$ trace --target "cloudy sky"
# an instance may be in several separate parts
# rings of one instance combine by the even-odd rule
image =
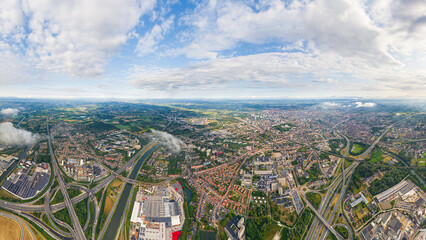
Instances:
[[[411,98],[426,97],[426,0],[353,0],[233,1],[123,0],[0,0],[0,96],[71,98],[85,97],[104,98],[297,98],[355,96],[374,98],[385,98],[392,97]]]

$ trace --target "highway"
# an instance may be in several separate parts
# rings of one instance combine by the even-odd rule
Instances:
[[[348,186],[353,172],[360,162],[364,160],[368,155],[393,126],[398,123],[406,119],[412,117],[410,116],[388,126],[366,151],[365,151],[357,158],[358,162],[356,162],[349,166],[348,169],[344,169],[339,177],[331,184],[331,188],[327,191],[325,199],[321,203],[319,213],[322,217],[327,216],[327,213],[331,212],[331,213],[327,221],[328,225],[332,222],[336,213],[344,198],[344,195]],[[317,215],[318,218],[315,219],[313,224],[308,233],[306,239],[320,239],[322,240],[326,238],[328,233],[327,229],[321,231],[324,226],[319,226],[318,220],[319,216]],[[334,199],[334,193],[338,186],[342,186],[341,192],[339,198],[337,202],[334,206],[333,210],[331,209],[331,205],[329,205],[324,209],[325,206],[329,203],[330,199]],[[345,136],[344,136],[347,141],[346,150],[344,156],[345,158],[350,150],[349,147],[349,139]],[[318,235],[322,232],[321,236]],[[326,226],[330,230],[327,225]]]
[[[94,236],[96,226],[99,218],[99,207],[95,197],[95,193],[101,190],[108,185],[118,176],[124,171],[132,166],[144,154],[157,145],[158,144],[151,142],[142,149],[136,154],[126,163],[110,175],[99,182],[94,188],[90,189],[80,186],[73,186],[81,189],[85,192],[72,199],[69,198],[66,189],[71,186],[64,182],[64,181],[53,151],[52,144],[52,139],[49,130],[49,121],[46,125],[47,129],[48,144],[52,162],[54,175],[58,180],[59,186],[64,197],[64,202],[53,205],[50,205],[50,186],[47,192],[43,194],[46,197],[45,204],[41,205],[31,205],[31,203],[16,203],[5,201],[0,201],[0,207],[6,209],[11,210],[27,218],[56,238],[69,239],[86,239],[81,225],[79,222],[74,210],[73,205],[83,200],[88,196],[94,201],[95,210],[93,227],[92,236]],[[53,216],[52,211],[57,211],[62,209],[66,207],[71,218],[72,222],[74,228],[58,220]],[[40,220],[24,212],[45,212],[48,217],[49,221],[55,229],[53,229]],[[68,228],[70,230],[71,234],[61,231],[53,222]],[[16,163],[21,159],[25,158],[27,153],[31,146],[27,146],[29,147],[20,155],[19,159]],[[139,184],[136,180],[124,178],[125,181],[132,184]],[[85,229],[89,226],[86,221]]]
[[[342,170],[342,174],[338,175],[333,181],[327,189],[328,189],[325,196],[321,202],[318,212],[322,215],[321,216],[326,212],[326,209],[325,209],[327,205],[334,195],[334,193],[336,189],[339,185],[343,176],[346,174]],[[313,234],[319,231],[319,217],[315,218],[311,228],[310,229],[307,235],[307,239],[311,239]],[[348,151],[349,152],[350,143],[349,139],[344,138],[347,140],[346,144],[346,148],[345,146],[346,152],[345,150],[345,157]],[[341,163],[344,164],[344,159],[342,159]]]
[[[71,240],[72,240],[72,238],[66,237],[59,234],[59,233],[43,222],[38,218],[34,217],[34,216],[24,212],[17,212],[22,216],[23,216],[34,223],[41,228],[47,233],[51,236],[56,239]]]
[[[5,201],[0,201],[0,207],[11,210],[26,212],[44,212],[45,210],[43,205],[30,205],[26,203],[17,203]],[[131,166],[142,154],[146,152],[157,144],[151,142],[146,146],[139,152],[133,156],[131,160],[130,160],[124,165],[115,172],[117,176],[127,168]],[[115,179],[116,175],[111,175],[98,182],[100,183],[93,188],[89,190],[94,194],[102,189],[109,184]],[[88,192],[86,192],[72,199],[72,204],[76,204],[84,199],[88,196]],[[59,210],[65,208],[65,203],[62,202],[51,206],[51,210]]]
[[[69,237],[75,237],[75,235],[74,231],[72,227],[65,223],[60,221],[54,217],[52,211],[51,213],[50,204],[50,187],[47,191],[47,192],[44,205],[45,207],[45,212],[48,219],[51,225],[58,233],[64,236]],[[65,232],[58,228],[57,225],[61,225],[65,227],[69,230],[70,233]]]
[[[51,121],[48,121],[46,125],[47,135],[48,139],[48,143],[51,159],[51,160],[53,167],[54,173],[57,179],[62,193],[64,198],[64,201],[71,219],[74,231],[73,238],[79,240],[85,240],[86,238],[84,234],[83,230],[80,224],[77,216],[74,209],[73,204],[67,192],[67,188],[64,181],[57,162],[56,159],[53,149],[51,141],[51,139],[49,127],[49,122]]]
[[[308,205],[314,212],[319,220],[334,234],[338,239],[343,240],[345,239],[336,232],[333,228],[322,216],[311,204],[309,201],[306,201]]]
[[[20,227],[20,240],[23,240],[25,235],[25,228],[27,228],[29,233],[30,233],[33,240],[36,240],[36,237],[35,237],[33,232],[32,232],[30,227],[21,219],[15,215],[7,213],[2,211],[1,213],[0,211],[0,216],[11,219],[12,220],[16,222]]]
[[[342,186],[340,195],[338,200],[334,207],[333,211],[328,219],[328,223],[331,223],[333,220],[336,213],[338,209],[341,205],[340,203],[343,201],[349,182],[351,176],[353,172],[354,171],[350,172],[353,168],[353,171],[357,165],[358,164],[353,165],[356,166],[349,169],[351,169],[348,174],[349,175],[345,175],[344,162],[350,150],[349,148],[350,146],[350,142],[348,138],[346,136],[342,135],[346,140],[347,144],[346,146],[346,150],[344,154],[344,158],[342,160]],[[321,239],[325,238],[327,235],[327,231],[324,231],[322,236]],[[346,177],[348,178],[345,184]],[[350,175],[349,176],[349,177],[346,176]],[[328,211],[329,210],[325,211],[328,212]]]

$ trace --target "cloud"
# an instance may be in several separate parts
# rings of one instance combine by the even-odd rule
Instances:
[[[366,103],[359,102],[355,102],[356,108],[365,107],[375,107],[376,105],[376,103],[370,102],[364,102]]]
[[[5,108],[1,110],[0,113],[4,115],[9,115],[13,117],[17,115],[19,113],[19,109],[13,108]]]
[[[130,84],[140,89],[166,91],[174,94],[179,91],[187,91],[191,90],[204,91],[215,89],[223,92],[223,89],[237,88],[241,91],[252,89],[257,95],[262,94],[261,90],[270,87],[281,90],[281,96],[285,96],[295,89],[303,90],[303,96],[320,96],[325,97],[334,94],[341,96],[347,96],[351,94],[362,96],[368,96],[374,92],[375,96],[403,96],[407,94],[406,86],[418,86],[413,89],[409,89],[411,96],[423,96],[426,89],[424,74],[397,69],[390,69],[386,67],[373,67],[366,63],[357,62],[334,53],[272,52],[200,61],[181,68],[172,68],[136,66],[131,72],[129,79]],[[241,92],[234,92],[229,97],[234,97]]]
[[[335,84],[339,83],[339,81],[331,78],[324,78],[320,79],[317,79],[313,80],[314,82],[327,83],[331,84]]]
[[[3,122],[5,123],[0,123],[0,144],[7,145],[28,145],[36,143],[39,139],[39,135],[37,135],[25,130],[15,128],[12,123],[8,122]]]
[[[368,15],[366,7],[361,1],[339,0],[331,2],[326,0],[304,1],[295,0],[290,2],[282,1],[265,1],[258,3],[252,3],[245,1],[205,1],[196,8],[194,12],[184,18],[184,22],[192,27],[190,35],[192,36],[190,43],[183,49],[188,57],[202,58],[216,58],[221,51],[233,48],[244,42],[254,44],[277,43],[288,43],[306,41],[306,48],[314,48],[324,52],[334,52],[342,56],[360,59],[377,65],[378,61],[388,64],[398,64],[394,57],[387,52],[387,41],[383,41],[381,29],[375,25]]]
[[[163,23],[154,25],[154,26],[149,33],[148,31],[142,38],[140,38],[137,45],[136,50],[139,56],[141,56],[156,52],[158,48],[158,43],[164,39],[164,36],[169,30],[172,27],[174,19],[173,15],[170,17],[165,21]]]
[[[340,107],[341,105],[341,104],[333,102],[323,102],[322,105],[326,107]]]
[[[239,97],[243,96],[280,97],[294,96],[299,97],[331,96],[392,97],[423,97],[426,90],[426,19],[426,0],[334,0],[253,1],[235,0],[204,0],[189,4],[182,4],[177,1],[134,0],[115,1],[111,0],[74,0],[66,1],[44,0],[1,0],[0,6],[0,84],[1,95],[78,97],[90,94],[97,96],[116,96],[155,97],[176,97],[178,91],[187,91],[179,96],[214,97]],[[110,84],[112,90],[108,92],[105,88],[94,88],[99,82],[86,80],[99,77]],[[123,84],[123,74],[128,73],[131,86]],[[74,92],[65,90],[71,86],[87,90]],[[132,63],[143,63],[147,65],[125,69]],[[51,89],[43,92],[46,85]]]
[[[154,130],[152,130],[153,140],[168,148],[171,152],[175,153],[179,153],[181,150],[181,145],[184,143],[179,139],[177,138],[172,135],[165,132]]]
[[[31,61],[27,58],[18,53],[13,52],[11,47],[5,43],[2,45],[0,39],[0,72],[3,74],[0,74],[0,86],[10,85],[14,85],[31,82],[34,83],[40,82],[44,82],[50,79],[49,74],[44,71],[37,69]]]
[[[205,91],[212,88],[219,89],[239,85],[240,89],[252,87],[252,89],[269,87],[286,89],[299,88],[306,88],[305,96],[311,96],[310,92],[320,92],[342,96],[352,95],[363,96],[423,96],[426,89],[426,72],[421,64],[426,58],[426,42],[424,38],[411,38],[413,42],[406,46],[400,35],[395,33],[390,20],[389,24],[384,24],[384,16],[373,16],[372,10],[376,7],[363,1],[337,0],[332,3],[325,0],[301,1],[265,1],[258,3],[243,1],[202,1],[193,11],[176,21],[181,25],[190,26],[188,30],[177,34],[177,39],[187,41],[181,48],[167,51],[172,55],[185,54],[188,58],[201,59],[182,68],[173,68],[138,66],[133,69],[130,77],[132,85],[142,89],[169,91],[173,92],[197,88]],[[413,46],[419,47],[417,66],[410,66],[404,62],[410,56],[401,56],[403,50]],[[416,19],[404,20],[412,23],[422,18],[423,11],[417,10]],[[240,54],[237,49],[246,47],[248,42],[250,51]],[[385,9],[392,20],[396,9]],[[399,0],[384,0],[386,7]],[[420,1],[414,1],[419,9],[426,5]],[[163,37],[158,24],[158,36]],[[416,35],[423,30],[415,28]],[[277,50],[272,52],[270,46],[275,46]],[[330,91],[333,84],[337,91]],[[252,44],[258,49],[251,51]],[[150,53],[150,47],[145,51]],[[410,11],[417,9],[410,7]]]
[[[126,0],[120,1],[106,0],[94,0],[90,1],[80,0],[63,1],[45,0],[27,0],[19,1],[8,0],[1,1],[0,14],[0,40],[4,39],[13,47],[15,52],[22,52],[39,68],[52,72],[78,77],[95,77],[103,73],[105,64],[112,55],[116,54],[120,46],[127,42],[128,34],[138,23],[141,16],[153,9],[156,0]]]
[[[299,80],[313,73],[319,76],[325,76],[334,72],[328,70],[326,65],[336,57],[330,55],[324,56],[308,57],[301,53],[264,53],[258,54],[221,59],[214,59],[195,63],[183,68],[154,68],[148,69],[142,66],[134,68],[131,77],[131,84],[140,88],[160,90],[171,90],[183,88],[197,88],[202,89],[209,88],[221,85],[233,84],[239,82],[246,82],[260,85],[267,84],[277,86],[290,87],[298,85],[301,86],[305,85]]]

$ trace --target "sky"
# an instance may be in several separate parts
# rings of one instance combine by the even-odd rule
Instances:
[[[105,98],[109,99],[198,98],[231,98],[240,99],[273,98],[320,98],[343,97],[386,98],[426,98],[426,0],[338,0],[248,1],[106,0],[0,0],[0,97],[45,98]]]

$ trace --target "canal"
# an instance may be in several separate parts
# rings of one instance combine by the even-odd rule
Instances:
[[[27,152],[31,149],[32,145],[30,145],[25,148],[24,152],[21,153],[18,159],[19,160],[14,160],[14,161],[8,168],[0,177],[0,183],[8,176],[10,172],[14,171],[15,168],[19,162],[23,159],[27,157]]]
[[[126,184],[114,213],[110,223],[103,237],[103,239],[110,240],[114,240],[117,232],[120,225],[120,221],[124,212],[127,202],[132,186],[132,184],[126,183]],[[131,179],[135,179],[145,159],[154,151],[159,147],[155,146],[146,152],[140,159],[132,171],[129,177]]]
[[[192,194],[189,188],[185,185],[184,184],[184,189],[187,196],[187,199],[186,200],[188,204],[191,202],[192,198]]]

